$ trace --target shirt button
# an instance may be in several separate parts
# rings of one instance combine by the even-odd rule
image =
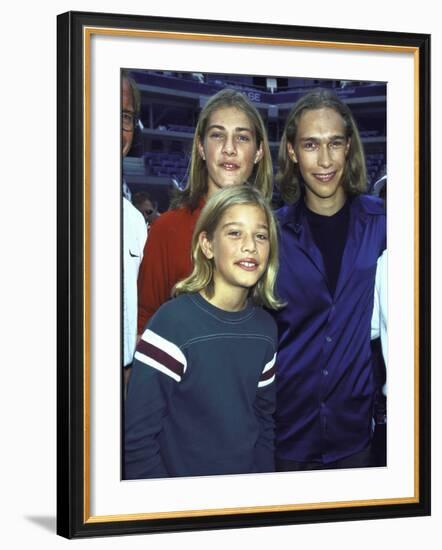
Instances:
[[[330,343],[331,341],[332,343],[332,337],[328,336],[326,337],[326,341]]]
[[[320,406],[322,407],[320,408],[325,408],[325,402],[321,402]]]
[[[329,374],[327,369],[324,369],[322,372],[324,376],[327,376]]]

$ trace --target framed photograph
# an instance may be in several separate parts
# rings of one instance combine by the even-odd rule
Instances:
[[[70,12],[58,16],[58,238],[57,505],[57,534],[68,538],[430,515],[430,35],[92,13]],[[252,104],[265,124],[276,181],[279,145],[293,104],[313,90],[328,89],[350,108],[359,130],[367,169],[365,194],[383,197],[388,183],[387,230],[388,254],[388,368],[381,349],[371,348],[380,361],[379,398],[373,416],[378,443],[378,458],[369,467],[339,466],[322,469],[235,472],[128,479],[124,469],[123,280],[123,195],[150,199],[144,213],[148,225],[169,210],[171,193],[187,185],[197,118],[211,97],[228,87],[237,90]],[[125,108],[121,83],[129,77],[142,98],[135,119],[121,119]],[[286,202],[275,184],[271,198],[275,210]],[[134,136],[125,150],[123,133],[131,123]]]

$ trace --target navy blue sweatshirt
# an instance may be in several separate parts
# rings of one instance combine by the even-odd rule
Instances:
[[[275,397],[274,368],[277,338],[276,326],[270,315],[262,309],[251,304],[239,312],[228,312],[213,306],[198,294],[185,294],[164,304],[151,319],[137,347],[125,405],[125,478],[130,479],[261,472],[274,471],[274,421]]]

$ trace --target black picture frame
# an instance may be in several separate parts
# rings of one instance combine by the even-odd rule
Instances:
[[[203,20],[76,12],[58,15],[57,68],[58,99],[57,104],[57,165],[58,192],[57,201],[57,270],[58,274],[57,351],[57,533],[67,538],[247,527],[430,515],[430,264],[431,254],[430,229],[430,36],[426,34],[401,33]],[[415,298],[418,320],[415,366],[417,388],[415,397],[418,438],[416,452],[416,484],[414,498],[403,502],[356,505],[350,504],[277,510],[273,509],[236,513],[187,514],[133,519],[127,517],[95,518],[90,514],[90,502],[88,452],[90,387],[88,379],[86,341],[89,337],[85,274],[90,267],[88,263],[89,245],[85,230],[88,212],[85,208],[85,161],[84,138],[86,129],[85,106],[85,61],[84,52],[86,28],[199,34],[244,39],[292,40],[333,45],[404,48],[414,53],[417,67],[416,141],[418,168],[415,174],[418,192],[415,207],[418,211],[416,272],[420,278]]]

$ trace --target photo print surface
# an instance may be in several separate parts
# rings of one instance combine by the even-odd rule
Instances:
[[[122,216],[122,345],[122,479],[225,475],[306,470],[378,467],[387,466],[386,315],[386,284],[387,84],[382,82],[127,69],[121,70]],[[250,197],[240,193],[243,186],[252,188]]]

